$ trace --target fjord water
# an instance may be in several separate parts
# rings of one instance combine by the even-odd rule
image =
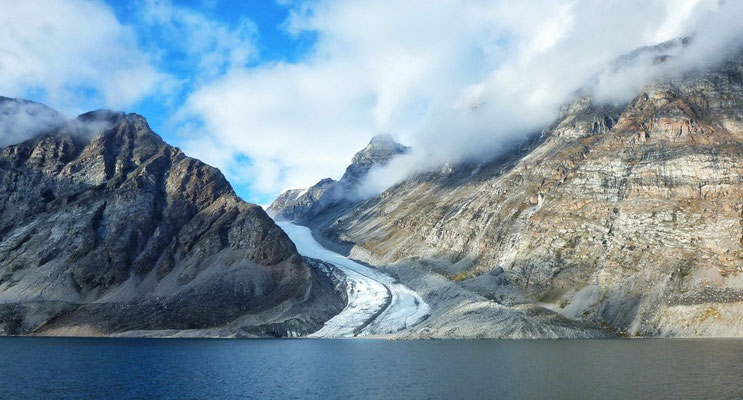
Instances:
[[[0,397],[17,399],[64,398],[269,399],[424,398],[611,398],[624,399],[647,398],[743,398],[743,340],[660,340],[450,341],[321,340],[317,339],[276,340],[30,338],[0,338]]]

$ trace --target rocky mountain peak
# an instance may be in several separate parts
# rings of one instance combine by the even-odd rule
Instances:
[[[325,178],[306,190],[298,189],[293,189],[283,192],[267,209],[268,213],[278,220],[295,220],[316,215],[330,207],[352,203],[359,200],[358,187],[371,169],[378,166],[384,166],[394,158],[407,152],[409,148],[396,142],[389,134],[382,134],[373,137],[365,148],[355,154],[340,181],[335,181],[329,178]]]
[[[743,226],[741,198],[743,189],[743,56],[738,50],[720,64],[688,72],[672,71],[649,83],[621,104],[607,104],[583,95],[564,108],[558,119],[516,159],[494,159],[480,166],[457,165],[463,173],[414,176],[400,182],[383,194],[339,211],[317,216],[309,223],[319,237],[345,247],[350,254],[374,265],[387,265],[415,289],[416,282],[437,282],[442,275],[451,282],[418,285],[432,295],[424,298],[436,310],[438,295],[451,286],[490,299],[516,311],[524,302],[547,308],[571,320],[605,327],[618,334],[643,336],[739,336],[743,331],[741,278],[743,274]],[[483,315],[470,315],[471,303],[458,310],[433,315],[419,327],[418,337],[451,337],[452,322],[477,318],[475,326],[482,326]],[[653,48],[643,48],[619,60],[611,67],[671,61],[684,47],[685,39]],[[480,330],[487,338],[493,330]]]
[[[373,137],[372,138],[364,151],[404,151],[405,146],[402,145],[396,142],[390,134],[380,134]]]
[[[373,137],[367,146],[362,150],[356,153],[339,182],[348,186],[354,186],[359,184],[362,179],[366,176],[370,169],[376,166],[382,166],[389,162],[391,159],[407,152],[409,148],[396,142],[389,134],[381,134]]]
[[[246,315],[257,315],[281,304],[283,317],[272,314],[243,326],[248,335],[287,335],[287,329],[306,333],[315,329],[330,316],[321,304],[314,312],[298,314],[310,302],[330,302],[333,308],[343,306],[300,256],[292,242],[259,206],[241,201],[219,170],[187,156],[161,139],[140,115],[102,110],[87,113],[24,141],[0,149],[0,333],[98,334],[137,330],[178,329],[214,329]],[[285,319],[292,319],[291,326],[282,325]],[[270,328],[258,327],[264,324],[278,324]]]
[[[90,111],[82,114],[77,117],[78,121],[89,123],[99,121],[104,121],[112,125],[116,123],[126,116],[127,114],[123,112],[118,111],[114,111],[106,109],[100,109],[98,110]],[[129,114],[143,119],[145,118],[140,116],[136,114]]]

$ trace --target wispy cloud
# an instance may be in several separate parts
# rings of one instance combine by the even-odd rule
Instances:
[[[230,69],[243,67],[258,56],[255,45],[257,29],[252,20],[246,16],[242,16],[235,25],[214,19],[195,9],[174,4],[167,0],[141,0],[134,9],[138,18],[135,19],[138,33],[144,41],[150,40],[152,53],[179,53],[180,57],[167,58],[183,64],[175,67],[187,68],[187,79],[200,83],[220,76]]]
[[[39,103],[20,99],[0,97],[0,147],[18,143],[37,136],[57,132],[73,135],[84,140],[89,140],[96,134],[110,127],[118,118],[122,114],[103,110],[85,113],[77,118],[71,119],[53,109]]]
[[[65,117],[57,112],[47,107],[37,103],[14,100],[0,97],[0,146],[4,146],[17,143],[42,133],[57,129],[64,125],[66,121]]]
[[[135,30],[121,24],[110,9],[100,2],[84,0],[30,0],[14,2],[4,2],[0,16],[0,94],[23,97],[31,92],[57,108],[72,113],[80,112],[95,106],[106,106],[114,108],[123,108],[157,91],[168,78],[165,74],[158,72],[149,56],[138,48]]]

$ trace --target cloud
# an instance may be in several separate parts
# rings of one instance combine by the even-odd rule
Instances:
[[[290,14],[282,26],[287,35],[317,38],[311,50],[294,62],[261,62],[255,43],[261,37],[248,17],[229,23],[166,0],[141,0],[133,6],[124,26],[104,3],[92,0],[33,0],[5,4],[0,19],[4,28],[0,33],[0,94],[24,97],[30,93],[67,113],[102,107],[121,109],[143,99],[160,99],[179,109],[180,145],[189,154],[220,167],[232,182],[250,187],[252,200],[264,201],[286,187],[306,187],[327,176],[339,178],[354,153],[378,133],[390,133],[415,149],[409,156],[375,173],[370,193],[382,189],[412,171],[461,160],[490,158],[512,141],[550,124],[567,98],[591,81],[595,95],[603,101],[621,101],[659,74],[683,71],[712,63],[731,51],[743,35],[741,2],[710,0],[443,0],[437,1],[345,0],[281,1]],[[635,49],[692,33],[695,39],[664,71],[639,61],[616,72],[610,67],[612,60]]]
[[[284,25],[289,34],[315,33],[318,38],[312,53],[296,63],[274,63],[253,68],[236,69],[189,95],[183,112],[202,121],[211,153],[230,166],[228,176],[250,182],[254,191],[267,195],[288,187],[305,187],[326,176],[339,177],[351,157],[372,135],[388,131],[416,149],[409,157],[374,173],[374,190],[388,186],[414,169],[462,160],[492,157],[509,142],[548,125],[557,115],[561,105],[591,78],[598,81],[596,92],[609,101],[622,100],[659,72],[642,67],[625,69],[624,74],[609,74],[606,68],[614,59],[641,46],[651,45],[688,34],[695,34],[696,41],[675,65],[680,69],[692,67],[715,54],[741,36],[739,19],[743,16],[738,2],[721,5],[715,0],[636,0],[614,1],[585,0],[463,1],[362,1],[321,0],[310,2],[287,2],[291,15]],[[195,139],[185,149],[210,160],[209,155],[201,152],[202,140]]]
[[[90,140],[93,136],[111,127],[124,113],[105,110],[92,111],[81,115],[74,119],[70,119],[53,109],[39,103],[25,100],[4,97],[0,97],[0,147],[19,143],[23,141],[40,135],[52,133],[61,133],[73,135],[84,140]]]
[[[620,2],[586,1],[554,2],[557,11],[534,19],[533,9],[544,6],[542,2],[526,1],[502,14],[508,20],[520,22],[519,26],[509,27],[511,54],[482,80],[463,89],[455,106],[443,106],[427,121],[421,133],[412,138],[413,146],[422,157],[455,162],[466,158],[479,160],[491,157],[501,148],[524,135],[545,128],[557,117],[560,107],[581,88],[589,90],[602,101],[620,102],[629,100],[650,80],[672,71],[678,73],[699,65],[701,60],[712,64],[728,53],[720,51],[721,47],[731,44],[720,37],[708,38],[717,35],[730,39],[740,37],[740,30],[731,22],[719,24],[727,17],[726,11],[739,17],[743,16],[738,5],[732,5],[721,10],[716,1],[696,0],[686,1],[687,7],[673,7],[678,1],[627,0]],[[692,33],[696,38],[688,48],[677,47],[673,50],[680,58],[664,66],[653,62],[654,55],[637,57],[632,63],[618,67],[614,62],[619,57],[643,46],[652,45]],[[702,30],[699,21],[706,23]],[[674,29],[669,28],[669,19]]]
[[[0,95],[38,100],[70,116],[92,109],[107,108],[119,110],[140,106],[139,101],[157,102],[160,109],[147,104],[142,107],[154,113],[177,110],[187,93],[194,88],[256,59],[257,53],[254,45],[256,28],[248,18],[242,17],[232,24],[214,19],[191,8],[175,5],[169,1],[144,0],[121,6],[120,20],[109,6],[99,0],[31,0],[4,4],[0,19],[3,26],[0,35]],[[37,129],[20,129],[20,123],[31,114],[19,109],[12,125],[20,130],[11,133],[6,129],[0,138],[0,143],[13,143],[37,134]],[[209,159],[220,161],[215,151]]]
[[[251,20],[243,15],[234,26],[208,17],[204,14],[191,8],[175,5],[169,0],[142,0],[135,9],[139,17],[135,20],[141,40],[154,39],[154,52],[178,53],[181,57],[175,57],[184,65],[180,66],[188,69],[189,79],[199,83],[210,80],[223,74],[230,69],[242,67],[258,56],[254,44],[257,34],[257,28]]]
[[[554,20],[541,24],[542,29],[552,29],[560,34],[542,36],[539,32],[520,31],[512,30],[514,52],[508,60],[496,68],[483,80],[464,89],[457,106],[441,108],[426,124],[419,135],[411,137],[414,151],[385,167],[372,170],[363,190],[370,194],[376,194],[413,172],[437,168],[447,162],[488,160],[507,148],[526,134],[538,131],[548,126],[558,115],[560,107],[579,93],[590,93],[597,102],[623,103],[632,99],[648,82],[665,76],[685,74],[693,70],[711,67],[743,48],[743,26],[739,22],[743,15],[743,4],[701,0],[673,1],[634,1],[612,2],[576,1],[567,4],[567,16],[555,14]],[[509,19],[523,21],[528,18],[530,4],[521,3],[527,7],[512,9]],[[638,48],[667,42],[662,50]],[[661,55],[671,55],[670,60],[658,64],[655,59]],[[672,39],[692,35],[690,42]],[[545,45],[543,37],[556,39]]]
[[[471,27],[470,21],[479,11],[460,7],[457,2],[445,2],[419,17],[420,11],[429,8],[423,2],[398,4],[390,2],[321,2],[312,6],[310,15],[300,14],[302,7],[296,8],[286,26],[293,33],[311,31],[320,33],[314,51],[299,63],[278,62],[253,68],[232,71],[221,79],[198,90],[190,96],[186,105],[187,112],[202,119],[210,142],[228,152],[247,156],[251,161],[253,189],[273,194],[287,186],[306,186],[325,176],[339,176],[355,151],[363,147],[373,135],[388,130],[400,136],[416,131],[428,117],[432,104],[455,96],[462,87],[472,83],[498,61],[497,48],[485,55],[480,41],[490,40],[479,32],[489,29],[486,19]],[[201,139],[185,147],[189,154],[200,155]],[[243,177],[252,177],[246,165]]]
[[[338,157],[349,150],[348,142],[353,143],[351,148],[359,148],[373,131],[368,110],[374,102],[365,86],[357,82],[337,78],[352,75],[352,65],[328,65],[321,67],[280,63],[248,70],[234,71],[218,82],[208,85],[191,95],[187,103],[188,112],[202,117],[207,140],[202,136],[183,147],[187,153],[219,165],[233,181],[250,182],[253,189],[260,192],[275,192],[285,185],[300,184],[317,180],[318,174],[335,172],[339,166]],[[221,158],[228,153],[236,165],[228,166],[204,153],[206,148],[219,149],[211,152]],[[242,154],[248,156],[251,163],[241,163],[235,159]]]
[[[88,108],[105,106],[113,108],[124,108],[151,94],[168,80],[167,76],[157,71],[148,55],[139,50],[135,33],[131,28],[122,25],[107,6],[97,1],[79,0],[30,0],[4,3],[0,18],[0,74],[0,94],[25,98],[30,94],[43,98],[50,105],[70,113],[77,113]]]
[[[42,133],[58,129],[64,125],[66,118],[57,112],[41,104],[2,97],[0,97],[0,147],[18,143],[29,138]]]

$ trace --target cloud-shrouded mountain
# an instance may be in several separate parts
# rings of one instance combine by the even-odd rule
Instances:
[[[523,317],[564,318],[622,335],[659,336],[743,336],[743,202],[743,55],[733,48],[722,64],[658,76],[623,102],[607,102],[582,94],[561,109],[560,115],[547,129],[516,146],[514,150],[484,162],[462,162],[420,172],[397,183],[380,195],[299,220],[314,229],[317,237],[359,259],[381,267],[418,292],[433,309],[430,318],[402,335],[409,337],[513,337],[526,329],[524,323],[513,325],[514,312]],[[665,54],[676,46],[643,49],[621,61],[620,69],[642,54],[651,54],[654,63],[665,63],[681,55]]]
[[[374,136],[367,146],[355,154],[340,180],[336,181],[327,177],[307,189],[292,189],[284,192],[267,208],[267,212],[278,220],[294,220],[314,216],[331,207],[335,207],[353,203],[361,199],[369,197],[364,186],[370,172],[375,168],[382,168],[395,158],[407,153],[409,148],[398,143],[388,134]]]
[[[345,299],[335,291],[332,282],[298,254],[293,243],[259,206],[243,202],[218,170],[190,157],[164,142],[139,115],[105,111],[89,112],[69,121],[40,104],[3,98],[0,116],[3,132],[25,133],[27,140],[0,148],[0,334],[85,335],[133,334],[142,335],[286,336],[310,333],[343,308]]]

